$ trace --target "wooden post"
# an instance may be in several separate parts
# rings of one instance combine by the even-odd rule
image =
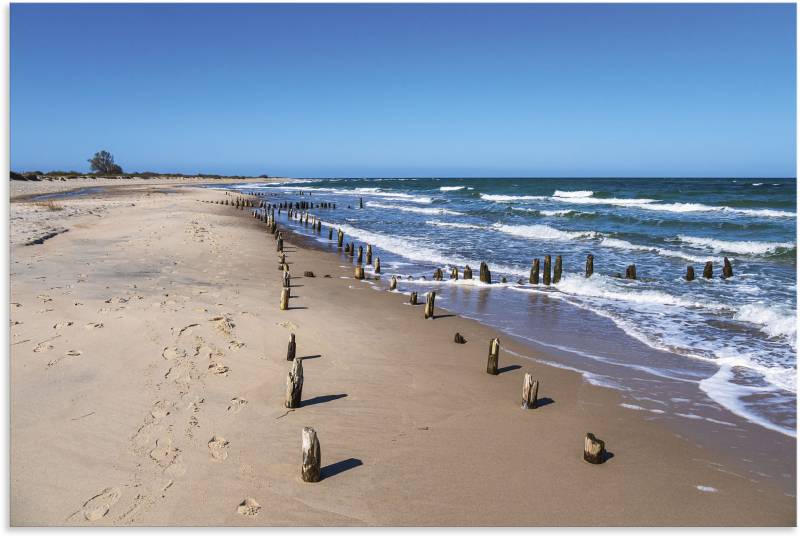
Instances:
[[[333,238],[333,230],[331,226],[329,229],[328,239],[330,242]]]
[[[436,294],[435,291],[429,291],[426,298],[426,303],[424,311],[424,319],[434,318],[434,308],[435,298]]]
[[[344,237],[344,233],[343,233],[340,228],[338,231],[337,244],[338,247],[341,248],[343,243]]]
[[[490,345],[487,366],[487,373],[493,375],[498,375],[499,351],[499,338],[494,338],[490,340]]]
[[[556,257],[553,275],[553,285],[559,282],[561,278],[562,272],[562,259],[561,255],[557,255]]]
[[[347,255],[348,254],[350,249],[350,245],[349,243],[345,243],[344,247],[344,251]]]
[[[412,305],[417,305],[418,303],[418,297],[417,292],[413,291],[415,292],[411,292],[410,297],[409,303]]]
[[[491,284],[491,274],[487,264],[481,261],[479,274],[479,278],[481,282]]]
[[[593,464],[600,464],[604,462],[607,456],[604,441],[598,439],[591,433],[587,433],[585,438],[584,449],[584,460]]]
[[[359,280],[363,280],[364,278],[364,269],[362,265],[357,265],[354,270],[354,278]]]
[[[286,408],[299,408],[301,404],[302,389],[303,383],[303,373],[302,358],[295,358],[287,377],[287,382],[285,404]]]
[[[593,257],[592,253],[587,255],[585,270],[585,277],[588,278],[593,274]]]
[[[722,278],[725,279],[729,278],[733,276],[733,271],[732,266],[728,258],[724,256],[724,264],[722,274]]]
[[[370,244],[367,245],[365,262],[368,266],[372,264],[372,248]]]
[[[321,451],[316,431],[312,428],[308,427],[304,427],[302,431],[302,462],[301,477],[304,482],[319,482],[321,477]]]
[[[457,332],[454,337],[454,342],[457,344],[465,344],[466,342],[465,338],[459,333]]]
[[[296,346],[295,333],[290,333],[287,351],[287,361],[294,361],[296,354]]]
[[[361,196],[359,199],[359,208],[362,209],[363,209],[363,199]]]
[[[376,257],[375,264],[374,273],[379,274],[380,274],[381,270],[380,263],[380,258],[378,257]]]
[[[705,264],[703,272],[703,278],[707,279],[711,279],[713,276],[713,262],[709,261],[705,263]]]
[[[277,251],[279,252],[283,252],[283,238],[281,237],[280,236],[277,240]]]
[[[290,288],[291,286],[291,280],[290,273],[287,269],[287,265],[283,264],[284,269],[283,276],[283,287],[286,288]]]
[[[360,264],[361,264],[363,260],[363,248],[360,244],[358,248],[357,263]]]
[[[551,282],[551,255],[545,255],[544,259],[544,263],[543,282],[545,285],[549,286]]]
[[[434,272],[433,279],[437,281],[442,281],[443,277],[443,274],[441,268],[437,268]]]
[[[539,274],[540,266],[539,259],[537,258],[533,260],[533,261],[531,270],[529,280],[531,284],[538,285],[539,281]]]
[[[633,264],[626,267],[625,278],[628,279],[635,280],[637,279],[636,272],[636,268],[634,264]]]
[[[686,275],[685,277],[686,281],[693,281],[695,278],[695,274],[693,266],[687,266]]]
[[[397,284],[397,280],[396,276],[393,275],[390,283],[389,290],[392,291],[396,290]]]
[[[525,373],[523,385],[522,402],[522,409],[535,409],[537,403],[539,382],[533,380],[530,373]]]
[[[280,303],[280,310],[288,310],[289,306],[290,288],[283,288],[281,292]]]
[[[463,275],[463,279],[467,280],[471,280],[473,279],[472,270],[469,265],[466,265],[464,271]]]
[[[459,274],[458,276],[458,271],[457,267],[452,267],[451,270],[450,275],[450,279],[453,280],[458,280]]]

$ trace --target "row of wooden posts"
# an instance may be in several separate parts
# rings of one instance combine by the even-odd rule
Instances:
[[[284,249],[283,232],[278,228],[273,207],[262,207],[266,210],[261,214],[254,211],[253,216],[264,221],[276,241],[276,250],[279,257],[279,268],[282,272],[282,286],[280,302],[280,310],[289,310],[291,277]],[[301,468],[301,479],[307,482],[318,482],[321,478],[321,452],[319,439],[315,429],[303,426],[301,440],[302,461]],[[290,333],[287,349],[287,360],[292,362],[287,377],[285,399],[286,408],[294,409],[301,406],[304,377],[302,361],[296,354],[297,345],[296,334]],[[607,459],[604,441],[598,439],[591,433],[587,433],[584,440],[584,460],[593,464],[600,464]],[[521,408],[526,409],[537,409],[538,393],[540,384],[538,380],[534,380],[530,373],[526,373],[523,380],[522,399]],[[492,338],[489,343],[489,350],[486,370],[488,374],[495,375],[499,374],[499,358],[500,344],[498,338]],[[427,292],[424,314],[424,319],[433,319],[435,303],[436,291]],[[363,247],[359,246],[355,276],[359,279],[364,279],[363,258]],[[491,284],[491,276],[488,266],[482,262],[479,273],[480,280]],[[236,199],[237,203],[224,203],[240,208],[253,206],[251,201]],[[371,245],[367,245],[366,254],[366,264],[371,263],[373,254]],[[337,233],[337,243],[340,248],[344,242],[344,233],[339,229]],[[354,258],[354,242],[344,247],[347,254]],[[561,259],[558,255],[554,276],[560,278]],[[545,266],[548,274],[545,278],[546,283],[549,277],[550,256],[545,256]],[[395,290],[397,286],[397,276],[392,276],[389,290]],[[411,292],[410,300],[411,304],[417,305],[417,292]],[[472,279],[472,272],[468,265],[464,272],[464,277]],[[375,257],[375,272],[380,274],[380,259]],[[467,343],[458,332],[455,337],[455,343]],[[442,269],[437,269],[434,279],[442,279]],[[458,269],[452,268],[451,277],[458,278]],[[317,231],[319,222],[317,218],[315,225]],[[332,234],[332,227],[329,231],[329,238]],[[587,269],[591,262],[587,259]],[[537,259],[533,265],[539,265]]]

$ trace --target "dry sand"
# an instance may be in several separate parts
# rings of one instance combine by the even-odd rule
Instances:
[[[408,306],[404,294],[378,291],[371,283],[352,280],[352,265],[339,255],[309,248],[290,236],[286,246],[293,276],[291,311],[279,311],[280,277],[273,238],[245,211],[196,201],[222,199],[223,193],[193,188],[159,191],[153,187],[127,190],[106,198],[59,200],[61,211],[12,202],[11,295],[11,525],[795,525],[795,499],[767,478],[759,480],[738,471],[738,455],[704,447],[621,407],[616,392],[585,383],[579,374],[518,359],[507,350],[529,355],[533,351],[501,336],[500,376],[485,373],[490,329],[454,315],[424,321],[421,306]],[[284,408],[287,338],[296,333],[299,357],[305,357],[304,406],[291,412]],[[303,425],[316,428],[322,446],[323,480],[313,485],[300,481],[300,436]],[[605,440],[614,457],[597,467],[582,461],[583,436],[588,430]],[[552,402],[532,411],[520,410],[522,379],[527,370],[542,382],[539,396]],[[44,224],[69,229],[38,245],[24,245]],[[466,346],[452,343],[456,330],[468,339]],[[794,474],[794,460],[785,465]]]

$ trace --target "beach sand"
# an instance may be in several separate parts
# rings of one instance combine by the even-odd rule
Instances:
[[[525,360],[508,351],[530,356],[534,351],[479,324],[438,309],[435,320],[423,320],[423,306],[408,306],[406,297],[353,279],[352,261],[287,234],[286,251],[293,275],[291,310],[278,310],[281,280],[273,238],[247,210],[198,202],[225,198],[220,190],[119,186],[83,199],[59,198],[60,211],[32,205],[27,197],[11,204],[11,525],[38,525],[795,525],[795,498],[772,478],[757,479],[739,470],[743,454],[712,448],[621,406],[618,392],[586,383],[580,374]],[[302,407],[288,412],[284,405],[287,339],[294,332],[305,372]],[[303,426],[315,427],[321,443],[323,480],[313,484],[300,481],[300,439]],[[582,461],[583,439],[588,431],[604,440],[613,457],[601,466]],[[520,408],[524,372],[541,381],[539,397],[548,403],[533,411]],[[501,336],[500,375],[486,375],[488,341]],[[25,245],[48,234],[47,227],[66,230],[38,244]],[[795,473],[794,451],[786,449],[786,472]],[[466,336],[465,346],[452,342],[455,331]],[[778,433],[763,432],[767,442]]]

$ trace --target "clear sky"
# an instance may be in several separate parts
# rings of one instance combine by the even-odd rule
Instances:
[[[125,170],[318,176],[796,176],[795,5],[51,5],[19,4],[11,6],[11,165],[14,170],[89,169],[86,161],[96,150],[109,149]]]

